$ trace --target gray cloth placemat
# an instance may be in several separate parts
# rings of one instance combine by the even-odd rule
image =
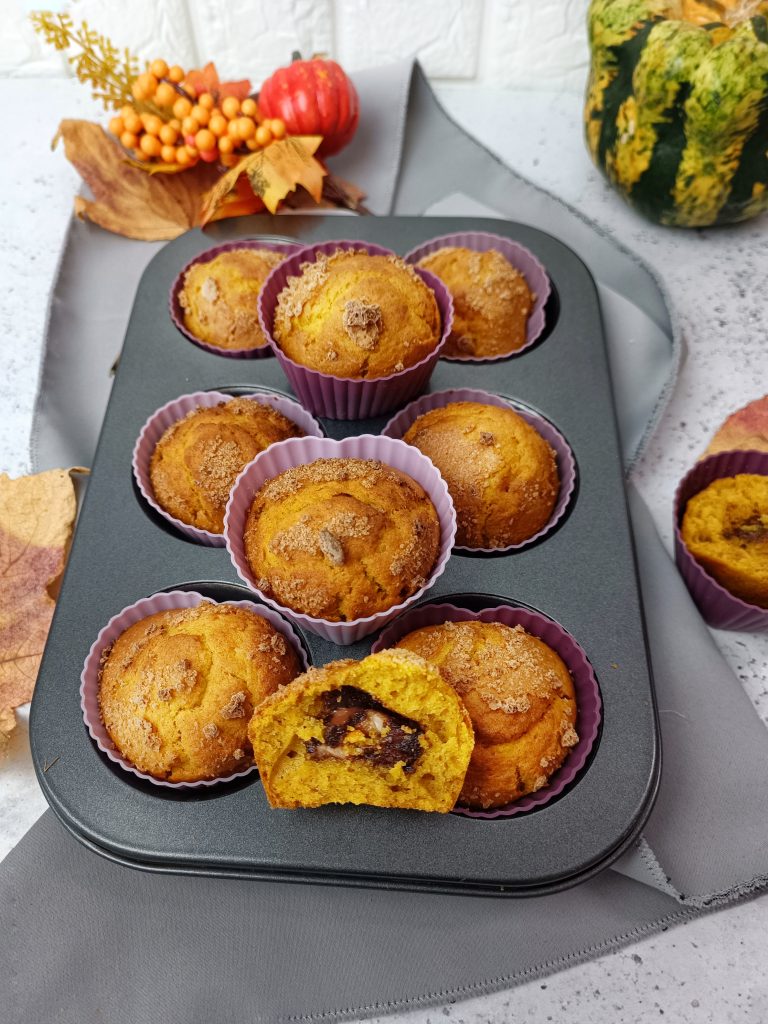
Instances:
[[[660,708],[665,763],[659,799],[640,844],[613,870],[565,894],[515,901],[375,892],[279,884],[151,876],[112,865],[81,848],[47,814],[0,866],[0,904],[11,907],[10,928],[0,942],[3,976],[15,979],[9,1021],[179,1021],[221,1019],[278,1020],[352,1016],[487,992],[599,953],[710,906],[737,898],[763,885],[768,867],[768,737],[743,690],[719,654],[659,540],[644,504],[633,492],[629,494]],[[354,143],[338,171],[368,186],[372,210],[399,213],[466,213],[468,203],[550,230],[582,255],[600,286],[627,465],[637,456],[673,384],[679,354],[661,292],[647,267],[561,203],[517,176],[456,127],[440,109],[418,67],[409,83],[410,65],[355,76],[369,120],[385,127]],[[36,467],[90,461],[109,386],[106,372],[120,346],[131,293],[124,281],[134,281],[154,250],[75,224],[53,297],[34,442]],[[634,326],[631,359],[625,345],[627,320]],[[738,766],[731,757],[732,736],[739,736]],[[93,371],[87,382],[78,370],[87,361]]]

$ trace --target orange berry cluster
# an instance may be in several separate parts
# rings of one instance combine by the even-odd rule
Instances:
[[[224,97],[218,104],[214,95],[208,92],[198,94],[194,86],[185,81],[185,71],[178,65],[169,67],[163,59],[152,61],[147,70],[132,83],[132,95],[139,105],[159,112],[140,112],[134,106],[125,105],[109,124],[109,131],[138,159],[186,167],[194,165],[199,160],[232,166],[247,152],[256,150],[285,137],[287,128],[281,119],[261,119],[255,99],[247,98],[241,101],[233,96]]]

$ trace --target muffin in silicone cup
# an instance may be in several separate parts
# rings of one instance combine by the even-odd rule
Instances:
[[[680,483],[675,494],[674,511],[675,555],[677,565],[687,587],[706,622],[714,628],[744,631],[761,632],[768,630],[768,608],[747,602],[729,591],[710,575],[693,556],[684,542],[681,527],[687,503],[716,480],[744,474],[768,476],[768,452],[748,450],[734,450],[722,452],[706,457],[693,466]],[[763,544],[768,542],[762,534],[754,539]]]
[[[440,332],[434,347],[418,362],[375,378],[343,378],[302,365],[287,356],[273,336],[276,309],[279,295],[288,284],[288,279],[301,276],[303,266],[332,256],[338,252],[364,252],[372,256],[383,256],[398,259],[391,251],[370,243],[340,240],[308,247],[292,255],[273,271],[265,283],[259,298],[259,314],[263,330],[294,391],[305,406],[317,415],[342,420],[370,418],[383,414],[411,398],[425,387],[438,360],[452,326],[453,308],[449,292],[436,276],[416,267],[417,274],[434,295],[440,317]],[[361,309],[360,329],[364,331],[379,324],[375,307],[371,307],[373,320],[368,326],[363,322],[366,309]],[[348,329],[358,330],[356,323],[351,322]]]
[[[551,514],[544,526],[525,540],[501,547],[475,547],[459,544],[455,546],[455,551],[490,554],[502,554],[527,547],[550,533],[563,519],[570,506],[577,480],[576,462],[572,450],[564,437],[549,420],[523,405],[499,395],[476,389],[463,388],[431,393],[416,399],[399,412],[387,423],[382,432],[383,436],[402,438],[417,419],[426,413],[459,402],[480,403],[514,411],[541,435],[555,452],[558,476],[560,481],[558,496]]]
[[[239,577],[266,602],[297,624],[322,637],[340,645],[352,644],[378,629],[416,601],[434,584],[445,569],[455,537],[456,522],[452,503],[446,485],[430,461],[414,449],[400,441],[373,435],[357,435],[339,441],[309,437],[284,441],[274,445],[258,456],[240,475],[232,492],[225,517],[225,534],[228,551]],[[439,526],[439,545],[432,569],[424,583],[403,599],[382,610],[345,621],[332,620],[296,611],[274,599],[261,588],[247,557],[245,534],[251,507],[258,492],[274,478],[290,470],[328,459],[372,460],[405,475],[425,493],[436,513]],[[319,548],[332,561],[343,564],[345,538],[329,534]],[[359,517],[366,521],[370,514],[377,522],[380,514],[376,509],[362,506],[359,516],[345,509],[351,527]]]
[[[258,315],[254,304],[253,312],[248,311],[246,315],[253,318],[257,344],[239,347],[230,347],[220,344],[214,344],[197,335],[187,323],[183,296],[187,274],[228,254],[244,250],[259,250],[282,257],[289,255],[301,247],[297,242],[248,239],[224,243],[204,251],[186,264],[174,281],[170,291],[169,304],[171,319],[179,331],[190,341],[201,348],[216,355],[239,359],[262,358],[273,354],[258,322]],[[208,286],[204,280],[201,287],[206,287],[212,292],[208,302],[216,302],[220,298],[215,281],[211,278],[212,283]]]
[[[210,546],[225,546],[224,535],[186,523],[169,513],[156,499],[150,473],[151,460],[155,447],[167,430],[197,409],[214,407],[233,400],[233,395],[216,391],[200,391],[181,396],[167,403],[151,415],[143,427],[135,444],[132,461],[134,476],[138,487],[148,504],[182,534],[197,542]],[[266,389],[256,390],[240,396],[246,399],[274,409],[296,425],[305,435],[324,437],[324,432],[317,420],[295,401],[284,395]]]
[[[194,591],[169,591],[155,594],[128,606],[112,617],[100,631],[86,657],[81,675],[80,702],[85,724],[97,747],[116,765],[139,778],[160,787],[177,788],[193,788],[215,785],[241,778],[256,770],[256,764],[250,764],[242,770],[222,777],[179,782],[171,782],[140,770],[118,750],[103,721],[99,704],[100,675],[107,653],[112,646],[127,629],[155,614],[185,609],[193,609],[203,604],[217,605],[216,602]],[[248,601],[222,602],[252,613],[262,618],[283,638],[295,656],[299,671],[306,671],[308,664],[302,643],[290,623],[270,608]]]
[[[467,249],[480,253],[495,250],[524,277],[533,298],[533,303],[526,322],[524,342],[513,350],[492,355],[454,354],[451,337],[446,346],[452,354],[443,353],[442,358],[465,362],[489,362],[516,357],[531,348],[540,338],[546,326],[546,305],[551,292],[551,285],[545,268],[530,250],[508,238],[485,232],[458,232],[435,238],[423,243],[406,254],[405,260],[417,266],[420,261],[442,249],[455,248]]]
[[[506,818],[541,807],[564,792],[572,784],[586,764],[599,732],[602,704],[596,677],[584,651],[571,634],[552,619],[532,609],[506,604],[475,611],[449,603],[425,603],[407,611],[387,626],[372,646],[372,653],[394,646],[403,638],[416,630],[445,623],[473,621],[502,624],[513,628],[520,625],[527,633],[540,639],[560,657],[570,673],[575,693],[577,741],[561,765],[550,777],[543,787],[504,806],[482,811],[456,805],[454,813],[477,819]]]

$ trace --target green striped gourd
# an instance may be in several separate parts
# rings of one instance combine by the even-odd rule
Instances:
[[[768,0],[591,0],[588,17],[592,61],[586,101],[585,120],[588,146],[595,162],[632,205],[650,219],[668,225],[697,227],[741,221],[768,210]]]

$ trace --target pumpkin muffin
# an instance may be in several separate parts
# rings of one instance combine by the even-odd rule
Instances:
[[[255,707],[268,695],[297,676],[301,670],[297,655],[284,636],[262,617],[240,606],[205,603],[195,608],[167,610],[149,616],[127,628],[103,654],[99,677],[99,707],[104,724],[116,748],[141,771],[169,782],[188,782],[225,777],[252,765],[252,749],[246,728]]]
[[[768,608],[768,476],[747,473],[716,479],[687,502],[681,527],[682,539],[691,554],[705,571],[733,595],[751,604]]]
[[[429,411],[416,419],[402,439],[417,448],[433,462],[445,481],[454,504],[457,518],[456,545],[473,548],[502,548],[523,542],[538,533],[549,521],[557,502],[560,486],[555,452],[545,439],[514,410],[475,402],[455,402]]]
[[[426,584],[439,554],[440,526],[436,509],[422,487],[407,475],[379,461],[350,458],[324,458],[285,471],[266,483],[256,494],[247,517],[244,535],[245,554],[259,589],[288,609],[331,621],[349,621],[383,611],[404,600]]]
[[[433,666],[411,652],[387,650],[358,661],[342,660],[305,673],[261,704],[250,721],[249,735],[268,799],[273,808],[315,807],[329,803],[346,803],[447,812],[455,806],[473,747],[472,725],[462,702]]]
[[[226,350],[255,349],[264,347],[267,343],[258,319],[257,298],[266,278],[277,265],[285,259],[285,255],[265,249],[245,248],[229,250],[218,255],[213,260],[194,264],[185,274],[182,288],[179,295],[185,326],[199,340]]]
[[[243,468],[271,444],[292,437],[302,437],[305,433],[297,425],[271,406],[246,398],[235,398],[213,407],[195,409],[168,428],[158,442],[150,460],[150,478],[155,498],[165,511],[185,524],[219,534],[223,533],[224,516],[231,489]]]
[[[288,283],[278,296],[274,320],[273,335],[285,355],[298,364],[338,378],[357,379],[374,379],[400,372],[426,358],[439,344],[441,337],[441,317],[435,296],[410,265],[394,255],[372,255],[362,250],[340,250],[329,256],[320,253],[315,262],[302,263],[301,274],[288,277]]]
[[[439,669],[444,679],[455,689],[467,709],[475,732],[475,745],[459,799],[460,804],[483,810],[501,807],[544,787],[578,741],[575,725],[577,712],[573,680],[564,662],[548,645],[519,626],[513,628],[500,623],[466,621],[419,628],[401,639],[395,647],[417,653]]]
[[[490,357],[509,354],[525,345],[527,324],[535,299],[523,275],[497,250],[481,252],[462,247],[449,247],[438,249],[419,260],[418,265],[436,274],[448,288],[454,303],[453,327],[442,354],[447,357]]]

